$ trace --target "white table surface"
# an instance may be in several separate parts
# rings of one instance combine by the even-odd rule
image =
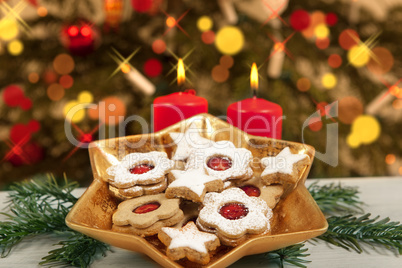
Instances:
[[[365,204],[365,212],[369,212],[373,215],[380,215],[383,217],[389,217],[394,221],[402,221],[402,177],[377,177],[375,178],[360,178],[326,179],[320,180],[318,184],[336,183],[340,182],[342,185],[357,186],[360,192],[360,198]],[[372,248],[368,246],[364,247],[365,251],[362,255],[329,245],[324,242],[320,241],[314,245],[308,241],[306,244],[311,255],[307,259],[312,261],[307,267],[366,267],[402,267],[402,258],[395,253],[384,249],[380,247]],[[0,267],[39,267],[38,264],[41,260],[58,240],[50,236],[42,237],[27,240],[20,243],[11,253],[8,257],[0,260]],[[109,252],[107,257],[96,260],[92,266],[97,268],[108,267],[112,266],[121,268],[128,267],[160,267],[148,257],[141,254],[112,247],[114,252]],[[275,265],[255,256],[249,256],[243,258],[232,265],[231,267],[278,267]],[[4,211],[7,192],[0,192],[0,211]],[[78,196],[82,194],[85,189],[77,189],[75,193]],[[308,185],[317,180],[308,180],[306,185]],[[5,220],[4,216],[0,214],[0,220]]]

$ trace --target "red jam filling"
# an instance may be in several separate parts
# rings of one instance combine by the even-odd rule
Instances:
[[[154,169],[154,166],[149,164],[140,164],[138,165],[137,165],[130,169],[130,172],[133,174],[143,174],[148,172],[153,169]]]
[[[207,166],[212,169],[218,171],[223,171],[228,169],[232,167],[232,160],[227,157],[216,156],[211,158],[210,158],[207,163]]]
[[[241,189],[249,196],[252,197],[259,197],[261,193],[260,194],[260,189],[254,186],[250,185],[247,185],[239,187]]]
[[[240,203],[228,203],[221,207],[219,213],[225,218],[231,220],[235,220],[240,219],[244,217],[248,214],[248,208],[244,205]]]
[[[133,210],[134,213],[139,214],[144,214],[155,210],[159,208],[160,206],[161,205],[157,202],[153,202],[151,203],[145,204],[141,206],[140,206]]]

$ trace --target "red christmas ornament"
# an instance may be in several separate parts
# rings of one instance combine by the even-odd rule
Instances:
[[[61,37],[61,41],[64,47],[67,48],[70,52],[72,54],[80,56],[85,56],[93,52],[94,50],[99,44],[100,39],[98,30],[92,25],[84,23],[80,23],[76,25],[69,25],[62,28]]]
[[[131,3],[133,8],[136,12],[143,13],[147,12],[151,9],[152,5],[152,0],[132,0]]]
[[[293,12],[290,17],[290,24],[292,28],[296,31],[300,31],[304,30],[308,28],[310,24],[310,16],[308,12],[304,10],[300,9]]]
[[[338,19],[337,15],[334,13],[331,12],[327,14],[325,20],[326,20],[326,24],[330,26],[334,26],[337,23]]]
[[[25,145],[19,146],[14,146],[12,150],[13,152],[9,159],[8,160],[12,165],[16,166],[29,165],[37,163],[41,161],[44,157],[44,150],[40,145],[35,142],[32,142],[28,143],[23,144]]]
[[[145,74],[150,77],[156,77],[160,75],[162,71],[162,65],[160,61],[156,59],[152,58],[153,59],[150,59],[145,62],[143,67],[144,71]]]

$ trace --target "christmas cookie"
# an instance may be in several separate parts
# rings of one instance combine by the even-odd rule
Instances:
[[[188,128],[185,133],[178,132],[174,132],[168,133],[174,142],[177,146],[173,156],[171,160],[182,161],[186,161],[187,159],[194,150],[204,149],[210,146],[212,142],[208,139],[204,138],[199,135],[199,130],[193,122]]]
[[[247,181],[248,182],[243,182],[239,185],[237,187],[241,189],[249,196],[259,197],[266,202],[268,206],[272,209],[274,208],[279,201],[283,193],[283,187],[280,185],[271,185],[267,186],[262,184],[261,179],[258,177],[253,177],[253,178]]]
[[[117,210],[113,215],[113,225],[112,230],[116,231],[137,234],[135,235],[147,236],[156,234],[162,227],[176,225],[183,217],[183,212],[179,209],[180,199],[167,199],[164,194],[158,194],[156,195],[148,195],[124,201],[119,204]]]
[[[242,190],[238,188],[231,188],[219,193],[206,193],[203,204],[204,206],[201,210],[197,219],[197,224],[201,230],[216,233],[223,244],[230,246],[236,246],[246,239],[248,234],[260,234],[270,229],[270,223],[269,221],[272,216],[272,211],[268,206],[265,201],[257,197],[250,197]]]
[[[166,189],[167,185],[167,180],[166,178],[161,182],[156,184],[144,185],[140,185],[127,188],[120,188],[120,189],[111,185],[109,185],[109,189],[113,195],[120,199],[125,200],[144,195],[150,195],[157,194],[162,192]]]
[[[207,191],[208,192],[215,192],[223,190],[223,183],[221,179],[211,176],[207,175],[203,170],[195,170],[188,170],[184,171],[178,170],[172,170],[170,175],[174,177],[174,181],[170,184],[166,190],[166,197],[171,198],[179,197],[196,202],[202,202]]]
[[[288,146],[277,155],[273,157],[265,157],[261,159],[261,163],[264,169],[261,175],[262,182],[266,185],[277,184],[281,184],[284,188],[284,194],[285,196],[293,190],[297,186],[296,184],[300,176],[302,170],[309,162],[309,156],[305,154],[292,154]]]
[[[186,257],[190,261],[206,265],[210,260],[209,252],[215,250],[220,244],[218,237],[216,235],[199,231],[194,223],[195,222],[190,222],[180,229],[165,227],[158,233],[158,237],[162,243],[167,246],[166,255],[173,260],[178,260]]]
[[[139,185],[143,185],[156,184],[161,182],[165,179],[165,175],[171,170],[175,162],[167,158],[167,154],[163,152],[153,151],[154,152],[142,153],[132,153],[125,156],[119,163],[112,166],[107,169],[107,173],[111,176],[108,181],[112,185],[117,188],[127,188]]]
[[[251,178],[253,172],[250,166],[250,163],[252,159],[252,155],[250,151],[244,148],[236,148],[230,141],[220,141],[215,143],[209,148],[195,152],[190,156],[186,165],[186,169],[204,169],[206,174],[220,179],[223,181],[240,179],[245,180]]]

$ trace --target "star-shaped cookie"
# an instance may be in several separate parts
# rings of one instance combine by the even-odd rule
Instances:
[[[194,149],[205,149],[211,145],[211,140],[207,139],[200,136],[197,126],[193,122],[188,128],[185,133],[178,132],[174,132],[168,133],[174,142],[177,146],[176,150],[171,160],[185,161],[190,155]]]
[[[266,157],[261,159],[261,163],[264,169],[261,175],[262,182],[266,185],[277,184],[281,184],[284,188],[284,196],[286,196],[290,191],[296,187],[298,179],[300,178],[300,174],[305,166],[309,163],[309,156],[305,154],[292,154],[288,146],[277,155],[273,157]]]
[[[178,260],[187,257],[190,261],[202,264],[207,264],[210,260],[209,251],[215,250],[220,244],[218,237],[216,235],[199,231],[194,222],[191,221],[180,229],[165,227],[158,233],[158,237],[162,243],[166,245],[167,247],[166,255],[173,260]]]
[[[196,202],[202,202],[206,193],[207,192],[216,191],[221,191],[223,188],[223,182],[221,179],[205,174],[204,170],[200,169],[191,169],[186,171],[178,170],[172,170],[170,175],[176,179],[167,187],[165,194],[167,198],[172,198],[179,197]]]

